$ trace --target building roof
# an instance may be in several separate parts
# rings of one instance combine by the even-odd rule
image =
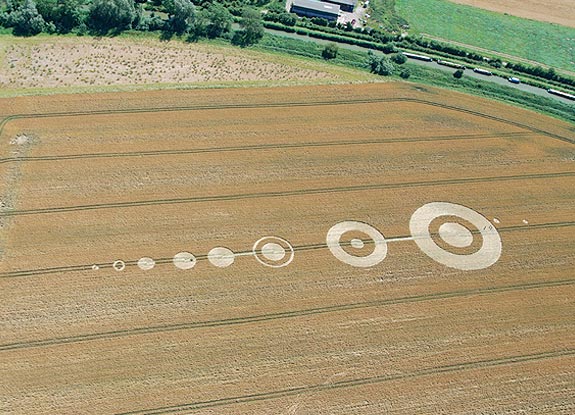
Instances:
[[[332,4],[319,1],[315,0],[294,0],[292,5],[295,7],[299,7],[307,9],[326,13],[335,14],[339,14],[340,9],[339,5]]]
[[[335,3],[345,5],[350,5],[354,6],[357,4],[358,0],[325,0],[333,3]]]

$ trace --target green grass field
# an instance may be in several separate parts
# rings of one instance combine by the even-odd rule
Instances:
[[[395,0],[370,0],[370,9],[371,17],[369,20],[369,26],[376,28],[388,30],[398,30],[403,25],[409,23],[397,14],[395,7]]]
[[[535,61],[558,68],[575,71],[575,29],[554,24],[538,22],[483,10],[477,8],[455,4],[445,0],[396,0],[396,12],[408,21],[412,31],[455,41]]]

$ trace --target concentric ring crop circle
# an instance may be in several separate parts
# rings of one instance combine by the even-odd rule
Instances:
[[[431,202],[417,209],[411,217],[409,225],[412,237],[422,252],[438,262],[449,267],[466,271],[488,268],[499,260],[502,250],[502,243],[499,233],[489,220],[474,210],[461,205],[444,202]],[[466,220],[478,229],[483,239],[482,247],[477,251],[468,255],[451,253],[438,245],[433,239],[429,227],[433,220],[445,216],[453,216]]]
[[[275,236],[267,236],[261,238],[254,243],[252,251],[257,261],[263,265],[274,268],[280,268],[288,265],[294,260],[294,250],[292,245],[285,239]],[[276,247],[281,247],[284,252],[278,252]],[[264,259],[261,258],[263,255]]]
[[[384,260],[387,255],[387,243],[383,234],[373,227],[365,223],[356,221],[344,221],[338,223],[330,228],[326,237],[326,242],[327,246],[333,255],[341,261],[351,266],[365,268],[375,266]],[[341,237],[347,232],[358,231],[370,236],[374,243],[374,251],[370,254],[366,256],[355,256],[350,254],[343,249],[341,245]],[[355,243],[353,245],[359,246],[359,244]]]

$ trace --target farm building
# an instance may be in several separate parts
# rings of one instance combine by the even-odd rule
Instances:
[[[338,19],[340,9],[339,5],[327,3],[315,0],[294,0],[291,7],[290,11],[300,16],[311,17],[318,17],[333,21]]]
[[[322,0],[327,3],[331,3],[339,6],[341,11],[349,12],[353,12],[354,9],[357,4],[357,0]]]

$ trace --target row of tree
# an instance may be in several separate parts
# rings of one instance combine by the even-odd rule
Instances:
[[[233,16],[227,8],[219,2],[207,2],[202,6],[196,6],[191,0],[158,0],[159,5],[167,17],[161,18],[154,13],[147,13],[142,5],[145,0],[18,0],[9,2],[6,10],[0,13],[0,25],[12,29],[16,36],[33,36],[42,32],[63,34],[75,31],[80,34],[87,33],[98,35],[117,34],[125,30],[133,29],[148,31],[161,30],[166,37],[187,35],[191,39],[202,37],[214,38],[231,35]],[[264,31],[261,15],[255,8],[243,7],[240,22],[241,30],[234,32],[233,39],[236,44],[247,45],[257,42],[263,35]]]

